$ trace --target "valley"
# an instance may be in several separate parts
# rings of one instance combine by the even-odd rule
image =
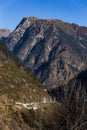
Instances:
[[[9,33],[8,36],[0,33],[1,37],[0,46],[0,130],[87,130],[87,27],[82,27],[78,25],[74,24],[67,23],[60,20],[44,19],[39,19],[35,17],[30,17],[28,18],[23,18],[22,20],[15,29],[15,30]]]

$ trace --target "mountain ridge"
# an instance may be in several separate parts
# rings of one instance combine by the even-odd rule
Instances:
[[[87,62],[84,58],[87,59],[87,43],[86,45],[87,37],[87,28],[85,27],[81,27],[75,24],[71,24],[64,22],[60,20],[47,20],[39,19],[35,17],[31,17],[29,18],[24,18],[10,35],[7,39],[7,45],[10,50],[14,52],[13,53],[17,55],[19,59],[23,62],[24,66],[29,69],[36,75],[40,82],[44,84],[47,88],[48,89],[54,88],[63,83],[65,84],[77,74],[81,71],[87,68],[86,64]]]

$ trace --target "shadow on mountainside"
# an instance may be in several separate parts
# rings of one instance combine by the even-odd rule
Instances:
[[[87,70],[83,70],[85,71],[81,71],[78,75],[78,76],[69,81],[69,83],[67,85],[63,86],[59,86],[59,87],[55,89],[50,92],[49,91],[50,95],[54,98],[55,97],[57,101],[62,103],[65,112],[63,113],[66,113],[66,117],[70,126],[71,129],[81,130],[85,130],[86,128],[87,122],[86,124],[87,118],[87,116],[84,111],[85,111],[85,110],[87,106],[84,104],[86,104],[85,102],[85,98],[87,103],[87,98],[86,100],[87,94]],[[83,120],[86,119],[86,121]]]

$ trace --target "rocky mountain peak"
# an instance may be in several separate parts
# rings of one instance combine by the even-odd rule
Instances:
[[[32,17],[28,17],[30,18],[23,18],[22,20],[16,28],[15,31],[12,32],[8,38],[11,43],[13,43],[13,45],[12,45],[8,43],[8,48],[9,46],[10,50],[13,50],[13,47],[11,46],[15,46],[15,45],[20,39],[24,34],[27,29],[28,28],[34,24],[34,21],[38,18]],[[11,38],[12,36],[12,40]]]
[[[67,82],[80,72],[86,68],[87,60],[87,27],[81,27],[75,24],[72,24],[64,22],[60,20],[52,19],[54,20],[44,19],[39,19],[35,17],[32,17],[28,18],[24,18],[16,28],[10,35],[7,40],[7,45],[10,50],[15,54],[16,54],[26,67],[30,70],[36,75],[40,82],[44,84],[48,90],[56,87],[62,84],[67,84]]]

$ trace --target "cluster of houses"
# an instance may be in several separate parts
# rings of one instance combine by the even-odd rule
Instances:
[[[15,103],[15,107],[16,107],[20,109],[24,108],[36,110],[38,109],[38,105],[36,103],[32,102],[33,103],[28,103],[17,102]]]
[[[46,98],[44,96],[41,102],[35,102],[27,103],[17,102],[15,103],[15,107],[20,109],[24,108],[29,109],[37,110],[40,104],[43,104],[52,103],[56,102],[55,98],[54,101],[51,97],[49,100]]]

